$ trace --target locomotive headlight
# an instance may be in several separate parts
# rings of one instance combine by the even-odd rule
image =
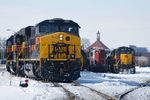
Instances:
[[[61,38],[64,36],[62,34],[58,36]]]
[[[60,38],[61,42],[63,39],[64,38]]]
[[[70,57],[71,59],[75,59],[75,55],[73,54],[71,54]]]
[[[50,54],[50,58],[54,58],[54,55],[52,54]]]
[[[63,39],[63,35],[61,35],[63,34],[59,35],[60,40],[62,41]]]

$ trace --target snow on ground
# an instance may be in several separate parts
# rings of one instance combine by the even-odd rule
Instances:
[[[97,90],[98,91],[102,91],[102,92],[107,94],[111,96],[114,96],[131,88],[133,88],[137,86],[138,84],[139,83],[129,82],[124,80],[120,77],[118,75],[118,78],[116,73],[115,75],[117,76],[114,76],[114,74],[109,74],[105,73],[105,74],[89,72],[83,72],[82,74],[84,75],[78,80],[77,81],[77,82],[82,83],[82,84]],[[91,74],[88,74],[89,73]]]
[[[107,94],[111,96],[115,96],[119,94],[129,90],[138,86],[139,83],[142,83],[149,79],[150,79],[150,67],[143,67],[145,68],[136,67],[136,72],[137,70],[136,74],[120,74],[104,73],[100,73],[86,72],[82,72],[81,74],[82,78],[81,76],[77,81],[78,82],[97,90],[98,91],[100,91]],[[133,99],[131,100],[135,100],[137,99]],[[141,91],[144,92],[146,91]]]
[[[77,96],[80,97],[81,100],[83,99],[86,100],[106,100],[106,99],[100,96],[96,93],[91,91],[90,89],[80,86],[74,86],[70,84],[68,86],[68,83],[61,83],[61,85],[62,85],[68,90]]]
[[[27,88],[23,88],[19,86],[20,81],[23,81],[27,78],[16,77],[18,76],[12,76],[11,86],[10,83],[10,73],[9,73],[3,68],[6,66],[1,67],[0,65],[0,100],[67,100],[68,98],[66,94],[62,88],[58,87],[53,87],[53,83],[45,83],[38,81],[30,79],[29,80],[29,85]],[[95,73],[86,71],[82,72],[81,73],[81,77],[77,80],[76,81],[82,84],[97,90],[98,91],[105,93],[111,96],[114,96],[124,92],[132,88],[133,88],[137,87],[139,83],[143,83],[144,82],[150,78],[150,69],[149,67],[139,68],[141,67],[136,67],[136,74],[122,74],[102,73]],[[103,100],[103,98],[98,95],[87,88],[79,86],[74,86],[70,83],[59,83],[61,84],[67,89],[82,99],[82,98],[86,100]],[[150,85],[148,86],[143,88],[137,89],[137,90],[130,93],[122,99],[125,100],[149,100],[150,96]]]
[[[27,88],[23,88],[19,86],[21,80],[22,83],[26,78],[24,78],[13,76],[12,77],[11,86],[10,83],[10,74],[8,72],[4,71],[3,71],[1,72],[0,73],[0,100],[66,100],[67,98],[67,96],[62,88],[58,87],[53,87],[53,84],[51,83],[43,83],[39,81],[34,81],[36,80],[29,79],[29,86]]]
[[[142,87],[144,88],[140,88],[135,91],[132,92],[127,95],[122,99],[125,100],[150,100],[150,87]]]

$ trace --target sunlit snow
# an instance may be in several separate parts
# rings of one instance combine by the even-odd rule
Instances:
[[[27,79],[29,80],[29,85],[27,88],[23,88],[19,86],[21,80],[22,83],[23,81],[28,78],[23,78],[15,76],[12,76],[11,86],[10,83],[10,73],[9,73],[3,68],[6,66],[0,66],[0,100],[66,100],[68,99],[67,95],[64,90],[60,87],[55,87],[54,88],[53,83],[45,83],[31,79]],[[85,85],[92,88],[96,90],[104,93],[110,96],[115,96],[128,90],[132,88],[133,88],[137,87],[139,83],[142,83],[149,79],[150,79],[150,67],[136,67],[136,74],[122,74],[102,73],[95,73],[87,71],[85,71],[81,72],[81,77],[77,80],[76,81],[83,85]],[[82,99],[82,98],[86,100],[100,100],[105,99],[87,88],[79,86],[74,86],[70,83],[59,83],[62,85],[68,90]],[[150,85],[147,86],[136,90],[130,93],[123,98],[123,100],[149,100],[150,96]]]

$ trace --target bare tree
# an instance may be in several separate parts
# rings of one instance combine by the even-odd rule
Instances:
[[[148,58],[144,56],[140,56],[142,57],[138,57],[138,65],[141,66],[147,66],[148,62]]]
[[[89,39],[85,38],[81,38],[81,43],[82,49],[86,49],[87,48],[90,46],[90,42]]]
[[[6,40],[7,39],[3,38],[4,39],[0,38],[0,46],[1,48],[5,48],[6,44]]]
[[[2,47],[2,40],[0,36],[0,47]]]

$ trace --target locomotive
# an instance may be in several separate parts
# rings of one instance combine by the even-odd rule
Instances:
[[[66,20],[59,18],[53,18],[55,19],[45,20],[39,23],[34,26],[30,26],[23,28],[15,34],[13,35],[8,39],[7,38],[6,46],[7,50],[6,65],[8,71],[17,74],[25,76],[48,80],[53,81],[70,81],[75,80],[80,77],[80,70],[83,64],[83,59],[81,53],[81,42],[80,38],[79,33],[80,26],[75,22],[71,20]]]
[[[89,59],[90,65],[89,66],[89,70],[95,72],[106,72],[107,70],[106,61],[105,63],[106,57],[106,53],[104,49],[95,49],[89,52]]]
[[[109,71],[114,73],[125,72],[131,73],[135,73],[135,68],[136,64],[135,59],[135,51],[131,48],[123,46],[124,47],[120,47],[118,48],[113,50],[109,56],[107,58],[107,62],[106,60],[108,67],[109,65]]]

